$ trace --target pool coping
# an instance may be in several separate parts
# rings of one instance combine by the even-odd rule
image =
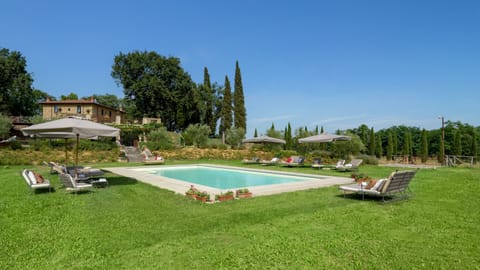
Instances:
[[[230,169],[274,174],[281,175],[286,175],[311,178],[313,181],[302,181],[278,184],[246,187],[252,192],[253,196],[257,196],[270,195],[287,192],[310,189],[319,188],[352,183],[352,179],[344,177],[317,175],[293,172],[277,171],[270,170],[239,167],[221,165],[205,164],[190,164],[186,165],[153,165],[129,167],[114,167],[102,168],[102,170],[108,171],[116,174],[135,179],[141,182],[172,191],[179,194],[185,195],[185,193],[190,187],[192,183],[152,174],[140,170],[154,170],[169,167],[202,166],[216,168]],[[213,197],[221,193],[233,189],[220,189],[198,184],[194,184],[197,189],[208,192]]]

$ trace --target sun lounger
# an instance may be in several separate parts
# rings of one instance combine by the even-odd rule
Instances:
[[[48,179],[43,179],[43,177],[39,174],[37,174],[30,170],[25,169],[22,171],[22,175],[24,179],[33,192],[36,190],[41,189],[48,189],[50,193],[52,187]]]
[[[353,159],[350,163],[346,164],[339,165],[338,163],[336,167],[335,168],[336,170],[341,171],[352,171],[357,170],[360,165],[363,161],[362,159]]]
[[[340,186],[339,189],[344,192],[344,196],[349,193],[361,194],[363,200],[365,195],[377,196],[382,197],[382,201],[385,202],[385,197],[390,197],[400,193],[401,198],[407,198],[410,192],[408,187],[410,182],[415,175],[417,171],[396,171],[391,174],[388,178],[378,180],[372,188],[368,189],[365,183],[356,183],[356,184]]]
[[[242,160],[242,163],[245,164],[258,164],[260,162],[260,158],[256,157],[254,157],[250,159],[246,159],[246,158]]]
[[[97,178],[103,175],[104,173],[102,170],[89,167],[77,166],[68,166],[70,167],[66,167],[66,171],[75,178],[84,180],[92,178]]]
[[[304,160],[306,159],[302,156],[291,156],[291,157],[286,160],[288,161],[283,161],[279,164],[282,166],[287,167],[299,167],[304,165]]]
[[[93,187],[92,184],[84,183],[80,183],[76,181],[75,180],[70,174],[62,173],[59,177],[63,185],[67,191],[73,191],[77,193],[78,191],[87,190]]]
[[[312,165],[310,166],[313,168],[317,169],[321,169],[325,167],[325,164],[322,164],[322,162],[320,158],[315,158],[313,161]]]
[[[260,164],[265,166],[274,165],[278,164],[280,161],[280,159],[276,157],[275,157],[270,160],[262,160],[259,162]]]
[[[143,162],[146,165],[154,165],[163,164],[165,163],[165,159],[163,157],[159,156],[156,156],[152,157],[146,157]]]

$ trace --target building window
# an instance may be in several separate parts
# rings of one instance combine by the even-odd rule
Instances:
[[[81,111],[81,105],[77,105],[77,113],[79,113],[80,115]]]
[[[54,105],[54,112],[57,113],[58,113],[58,108],[59,110],[58,105]]]
[[[111,119],[112,114],[111,110],[110,112],[109,110],[109,116]]]
[[[102,108],[101,113],[102,117],[104,114],[104,110]]]

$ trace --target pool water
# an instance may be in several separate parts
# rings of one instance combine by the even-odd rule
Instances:
[[[256,186],[278,184],[296,182],[308,180],[309,179],[300,177],[247,171],[227,169],[194,166],[193,167],[160,168],[150,173],[157,175],[211,187],[221,189],[232,189]]]

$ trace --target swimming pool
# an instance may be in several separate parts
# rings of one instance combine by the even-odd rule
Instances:
[[[229,169],[197,166],[189,166],[187,167],[177,167],[159,168],[149,172],[157,175],[211,187],[221,189],[232,189],[256,186],[279,184],[309,180],[307,178],[268,173]]]
[[[315,175],[303,173],[283,172],[271,170],[259,169],[250,169],[229,166],[206,164],[196,164],[192,165],[170,165],[130,167],[119,167],[103,168],[101,169],[112,173],[137,180],[141,182],[172,191],[179,194],[185,194],[192,184],[201,191],[205,191],[212,195],[219,194],[228,190],[246,187],[256,196],[269,195],[287,192],[351,183],[351,178],[320,175]],[[222,182],[222,185],[216,185],[205,182],[199,182],[192,178],[184,178],[185,180],[179,179],[176,175],[168,176],[161,175],[161,172],[173,173],[182,170],[192,168],[206,168],[231,171],[245,173],[248,180],[237,180],[237,184],[232,184],[228,186],[223,185],[227,177],[223,177],[215,182]],[[252,175],[257,175],[260,179],[252,181]],[[268,175],[271,181],[264,182]],[[185,171],[194,174],[194,172],[187,170]],[[215,172],[220,175],[220,171]]]

